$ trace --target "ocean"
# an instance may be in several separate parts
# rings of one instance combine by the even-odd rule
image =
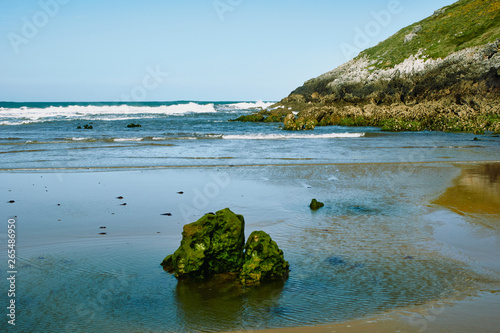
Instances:
[[[227,121],[242,115],[254,112],[256,107],[269,107],[272,102],[209,102],[179,101],[173,102],[113,103],[0,103],[0,170],[70,169],[131,168],[181,166],[230,165],[275,165],[305,163],[322,164],[326,163],[397,162],[496,160],[498,156],[498,139],[490,136],[481,137],[483,141],[474,141],[474,134],[426,132],[406,133],[383,133],[378,128],[362,127],[317,127],[313,132],[284,132],[277,123],[244,123]],[[128,128],[132,123],[142,127]],[[93,129],[83,129],[87,125]]]
[[[490,133],[480,136],[468,133],[414,132],[389,133],[373,127],[317,127],[314,131],[290,132],[282,130],[279,123],[245,123],[228,121],[253,112],[259,107],[269,107],[273,102],[215,102],[181,101],[173,102],[117,103],[0,103],[0,211],[2,220],[16,225],[16,330],[27,332],[214,332],[319,325],[361,319],[400,309],[414,332],[426,330],[434,322],[410,310],[417,305],[433,317],[452,312],[437,310],[480,291],[493,295],[500,285],[499,239],[500,167],[500,138]],[[245,218],[247,236],[256,229],[268,232],[284,252],[291,269],[289,279],[250,288],[229,284],[180,282],[161,268],[160,262],[179,247],[183,225],[197,220],[204,214],[228,207]],[[477,308],[489,318],[496,318],[496,307],[478,302]],[[5,278],[1,286],[0,304],[9,304],[8,287]],[[312,197],[326,204],[314,213],[308,208]],[[2,252],[7,253],[7,227],[0,229]],[[0,331],[11,327],[2,319]],[[126,127],[133,123],[142,127]]]

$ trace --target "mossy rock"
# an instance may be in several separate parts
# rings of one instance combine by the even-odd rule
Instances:
[[[313,118],[297,117],[297,118],[291,113],[284,118],[284,124],[283,129],[286,130],[296,131],[305,130],[313,130],[318,123],[317,119]]]
[[[130,128],[143,127],[139,124],[131,123],[127,125],[127,128]]]
[[[278,114],[272,114],[265,118],[264,122],[282,122],[284,118],[285,117]]]
[[[310,204],[310,209],[315,211],[324,206],[324,203],[320,202],[315,199],[312,199],[312,200]]]
[[[162,263],[165,269],[171,273],[174,273],[176,278],[181,279],[188,278],[200,280],[206,279],[216,274],[239,272],[243,264],[244,234],[244,220],[243,216],[234,214],[230,209],[226,208],[215,213],[210,213],[205,215],[197,221],[184,226],[182,235],[183,237],[180,246],[173,254],[166,257]]]
[[[250,285],[257,284],[265,280],[284,279],[288,276],[289,268],[289,263],[284,258],[283,251],[279,249],[278,245],[271,238],[268,234],[263,231],[254,231],[249,237],[245,246],[245,255],[244,262],[240,276],[240,281],[245,285]]]
[[[262,122],[265,120],[265,116],[261,113],[253,113],[255,114],[245,115],[241,116],[235,119],[230,120],[230,121],[249,122]]]

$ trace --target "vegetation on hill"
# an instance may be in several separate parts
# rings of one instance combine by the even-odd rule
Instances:
[[[500,37],[500,0],[462,0],[438,10],[431,16],[402,29],[392,36],[373,47],[361,52],[358,58],[365,56],[371,59],[379,60],[376,65],[379,68],[391,67],[402,62],[409,57],[418,53],[420,49],[424,49],[424,54],[433,59],[443,58],[454,52],[467,48],[493,42]],[[405,36],[410,35],[418,25],[422,29],[409,41],[405,43]]]

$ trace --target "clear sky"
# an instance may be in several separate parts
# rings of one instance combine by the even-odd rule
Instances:
[[[333,69],[353,57],[357,51],[376,44],[406,26],[430,15],[437,9],[455,2],[451,0],[267,0],[47,0],[0,0],[0,101],[110,101],[141,100],[160,101],[183,100],[280,100],[306,80]]]

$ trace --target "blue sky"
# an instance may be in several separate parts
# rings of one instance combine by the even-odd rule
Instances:
[[[0,101],[102,101],[143,100],[160,101],[185,100],[280,100],[306,80],[331,70],[354,56],[354,52],[376,44],[405,26],[431,15],[433,11],[454,2],[450,0],[356,0],[347,1],[325,0],[310,1],[300,0],[193,0],[189,1],[161,0],[134,1],[130,0],[0,0]]]

